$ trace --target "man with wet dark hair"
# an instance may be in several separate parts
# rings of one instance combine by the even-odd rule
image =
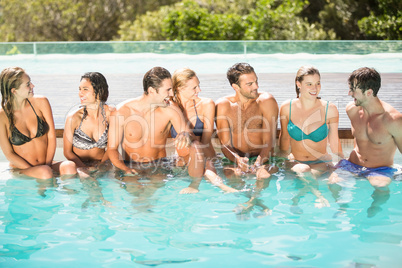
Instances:
[[[110,122],[108,148],[109,157],[113,164],[127,175],[138,174],[138,168],[147,165],[158,165],[157,161],[163,161],[166,156],[166,144],[172,124],[179,134],[175,138],[176,149],[184,155],[190,154],[191,161],[188,165],[188,171],[190,176],[195,177],[202,177],[204,164],[196,161],[205,161],[197,156],[197,143],[192,141],[190,132],[180,109],[170,104],[170,99],[173,95],[172,90],[172,81],[169,71],[161,67],[154,67],[145,74],[143,79],[144,91],[143,95],[134,99],[130,99],[118,105],[115,112],[110,115]],[[121,145],[123,155],[120,154],[118,149]]]
[[[373,187],[385,187],[389,185],[394,174],[398,170],[392,167],[395,153],[397,147],[402,153],[402,114],[390,105],[376,97],[381,85],[381,78],[379,73],[373,68],[364,67],[356,70],[351,74],[348,80],[349,86],[349,95],[355,100],[347,105],[346,110],[351,122],[351,128],[354,139],[355,146],[350,155],[348,160],[342,160],[338,163],[337,167],[367,178]]]
[[[219,99],[216,104],[216,117],[217,133],[222,146],[222,151],[226,157],[237,166],[236,172],[256,173],[258,178],[266,178],[270,176],[263,164],[267,162],[272,154],[275,145],[276,137],[276,130],[278,115],[278,106],[276,100],[270,93],[258,93],[258,79],[253,67],[246,63],[237,63],[228,69],[227,76],[230,84],[235,91],[234,95],[224,97]],[[249,163],[249,159],[255,157],[254,163]]]

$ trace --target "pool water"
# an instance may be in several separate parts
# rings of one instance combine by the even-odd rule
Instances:
[[[199,74],[225,74],[228,68],[237,62],[247,62],[252,65],[257,72],[266,73],[295,73],[299,67],[308,64],[313,65],[319,69],[321,73],[350,73],[354,70],[363,66],[373,66],[381,73],[402,73],[402,52],[397,53],[375,53],[362,55],[348,54],[311,54],[307,53],[287,54],[280,53],[263,55],[264,54],[227,54],[205,53],[199,55],[175,54],[169,54],[165,55],[150,53],[128,54],[89,54],[67,55],[56,54],[46,55],[22,55],[0,56],[0,70],[12,66],[21,66],[31,75],[39,74],[44,75],[72,74],[81,75],[89,70],[101,72],[107,77],[116,74],[143,74],[155,66],[162,66],[172,71],[180,68],[187,67],[194,69]]]
[[[122,181],[112,172],[98,176],[97,180],[64,179],[58,178],[47,181],[13,177],[7,169],[7,164],[4,160],[0,165],[0,267],[147,267],[151,266],[172,267],[253,267],[275,266],[294,267],[400,267],[402,260],[402,207],[401,180],[394,180],[387,192],[375,191],[366,180],[349,176],[341,186],[328,186],[326,179],[320,179],[315,186],[329,202],[330,207],[316,208],[315,195],[291,174],[281,171],[265,182],[260,193],[255,190],[256,177],[244,177],[239,181],[225,180],[228,184],[247,191],[231,194],[223,194],[219,189],[204,181],[200,184],[200,193],[191,195],[180,195],[179,191],[189,185],[189,178],[170,175],[146,177],[131,181]],[[253,206],[247,211],[238,209],[254,196]],[[402,163],[399,152],[395,161]],[[264,212],[268,207],[269,213]]]

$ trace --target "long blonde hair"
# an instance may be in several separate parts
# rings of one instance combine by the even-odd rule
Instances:
[[[182,87],[190,80],[194,77],[196,77],[196,73],[192,70],[188,68],[181,68],[183,69],[179,69],[174,72],[172,77],[173,89],[174,96],[173,99],[178,105],[181,110],[184,111],[184,108],[181,101],[179,94],[179,88]]]
[[[14,94],[10,91],[14,88],[19,88],[22,83],[22,77],[25,73],[25,70],[19,67],[10,67],[3,70],[0,75],[0,85],[1,89],[2,99],[1,105],[9,121],[9,126],[10,132],[14,127],[14,113],[13,108]]]

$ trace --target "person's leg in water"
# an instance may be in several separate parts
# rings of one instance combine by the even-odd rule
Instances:
[[[238,191],[224,184],[221,178],[218,176],[212,160],[212,153],[209,153],[208,148],[202,148],[205,147],[201,142],[194,141],[190,147],[189,156],[187,160],[188,164],[188,174],[192,177],[192,181],[190,185],[186,188],[180,191],[181,194],[196,193],[199,191],[198,189],[203,176],[211,183],[226,192],[235,192]]]
[[[254,217],[258,218],[266,216],[273,214],[272,213],[271,209],[264,204],[263,203],[259,198],[261,191],[266,188],[269,187],[270,179],[258,179],[257,177],[255,186],[253,190],[254,191],[247,191],[246,196],[250,194],[250,198],[247,202],[237,205],[233,211],[238,215],[243,214],[247,214],[247,215],[253,210],[255,206],[259,207],[261,210],[261,212],[257,212],[253,214]]]
[[[310,165],[303,163],[299,163],[295,162],[297,163],[290,169],[297,174],[296,175],[303,183],[306,188],[307,189],[316,196],[316,200],[315,207],[319,208],[326,207],[330,207],[328,200],[324,198],[321,192],[319,191],[318,186],[317,176],[321,175],[329,170],[327,163],[315,163]]]

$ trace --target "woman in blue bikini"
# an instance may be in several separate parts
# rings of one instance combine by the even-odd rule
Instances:
[[[76,174],[76,166],[72,161],[53,162],[56,148],[56,138],[55,129],[51,107],[47,98],[42,96],[34,96],[34,86],[26,72],[21,67],[11,67],[3,70],[0,75],[0,82],[2,98],[0,113],[0,145],[3,152],[6,157],[10,162],[10,166],[14,168],[17,173],[40,179],[49,179],[53,177],[53,171],[60,172],[60,175],[71,175]]]
[[[327,149],[328,142],[333,154],[343,158],[342,149],[338,134],[338,129],[339,115],[337,107],[333,104],[323,100],[318,97],[321,89],[320,74],[316,68],[309,66],[303,66],[298,70],[295,81],[296,87],[297,99],[288,100],[283,103],[280,109],[281,129],[279,140],[279,144],[281,152],[290,153],[288,157],[291,162],[291,170],[295,172],[303,179],[309,174],[314,178],[332,169],[332,157],[328,154]]]
[[[215,156],[215,151],[212,145],[211,140],[214,128],[215,104],[212,99],[199,97],[198,95],[201,90],[199,80],[196,74],[192,69],[184,68],[175,71],[172,78],[173,84],[173,91],[174,95],[173,100],[173,105],[177,105],[183,113],[189,127],[193,132],[195,137],[194,138],[199,144],[200,152],[199,156],[204,158],[205,165],[204,167],[204,175],[213,185],[217,186],[226,192],[235,192],[236,190],[223,184],[221,179],[217,174],[212,160]],[[197,193],[200,180],[194,179],[190,186],[182,190],[180,193]],[[177,133],[173,126],[171,128],[171,134],[172,138],[176,138]]]
[[[97,72],[87,72],[81,78],[79,89],[79,94],[81,105],[79,109],[69,114],[66,120],[63,139],[64,147],[64,154],[66,158],[76,163],[79,173],[97,170],[94,166],[107,160],[108,158],[106,150],[108,137],[109,117],[112,108],[105,104],[109,95],[107,82],[104,76]]]

